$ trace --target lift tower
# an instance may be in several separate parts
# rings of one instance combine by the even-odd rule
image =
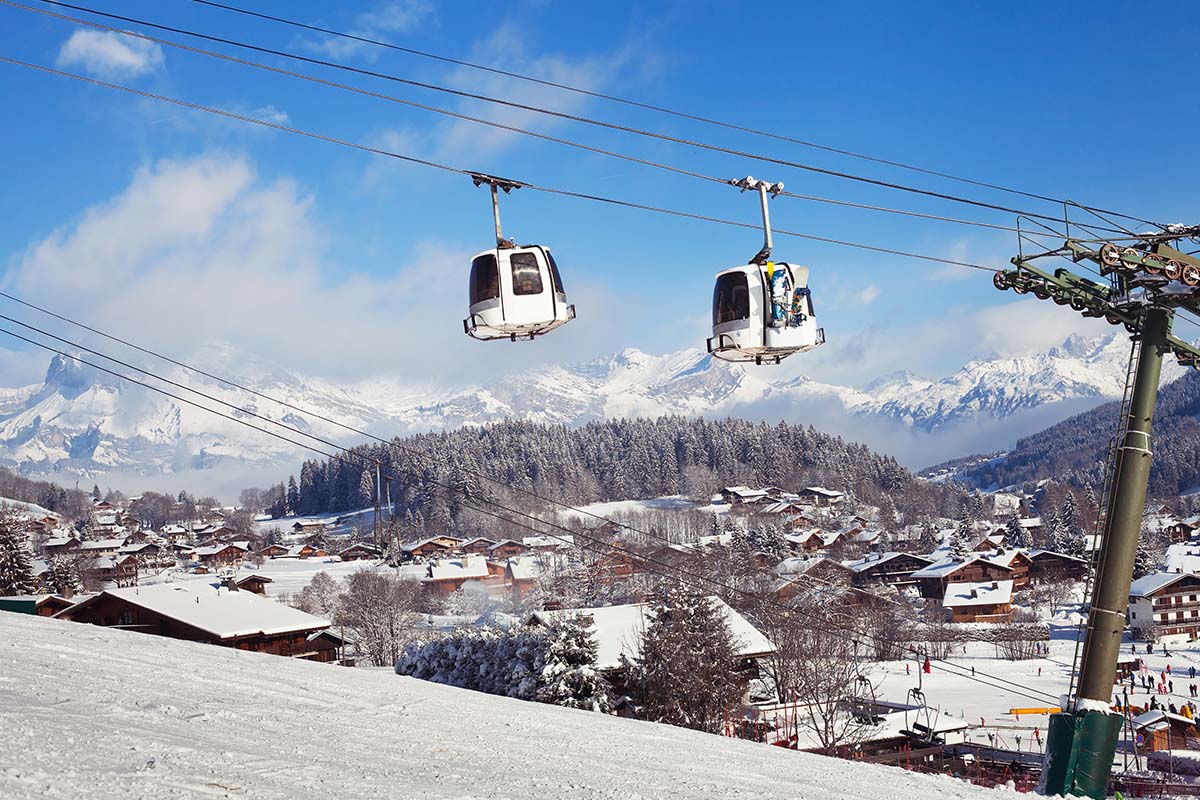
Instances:
[[[1090,317],[1101,318],[1127,328],[1138,348],[1136,368],[1114,456],[1112,476],[1101,517],[1102,533],[1078,678],[1061,713],[1051,716],[1041,788],[1044,794],[1104,798],[1123,717],[1110,707],[1152,457],[1151,431],[1163,356],[1171,352],[1180,363],[1200,370],[1200,351],[1170,333],[1176,308],[1200,313],[1200,261],[1173,247],[1180,239],[1200,236],[1200,227],[1173,227],[1160,233],[1133,236],[1129,247],[1106,242],[1100,248],[1070,238],[1059,249],[1011,259],[1015,269],[995,273],[995,287],[1052,300]],[[1063,257],[1074,263],[1093,262],[1105,282],[1092,281],[1061,267],[1051,272],[1034,263],[1050,257]]]

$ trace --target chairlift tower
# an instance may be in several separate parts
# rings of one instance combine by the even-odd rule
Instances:
[[[1040,792],[1047,794],[1104,798],[1123,718],[1110,708],[1152,458],[1151,431],[1163,356],[1172,353],[1180,363],[1200,370],[1200,350],[1170,333],[1177,308],[1200,313],[1200,261],[1173,246],[1183,239],[1200,237],[1200,226],[1173,226],[1160,233],[1135,235],[1131,247],[1108,242],[1099,247],[1069,237],[1061,248],[1012,258],[1013,269],[995,273],[994,286],[1068,306],[1087,317],[1099,318],[1127,328],[1138,348],[1136,367],[1121,425],[1123,433],[1116,448],[1112,475],[1101,520],[1102,532],[1078,678],[1062,712],[1051,716]],[[1043,269],[1042,260],[1053,257],[1096,264],[1107,284],[1084,278],[1065,268]]]

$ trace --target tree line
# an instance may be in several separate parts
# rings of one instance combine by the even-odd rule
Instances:
[[[524,493],[533,492],[574,506],[603,501],[682,495],[704,499],[724,485],[778,486],[791,489],[818,484],[844,491],[860,502],[893,507],[911,520],[924,515],[956,517],[968,500],[961,488],[920,481],[892,458],[805,425],[756,423],[737,419],[711,420],[672,416],[655,419],[611,420],[590,423],[579,428],[518,421],[410,436],[388,445],[362,445],[343,458],[305,461],[298,475],[260,493],[267,511],[275,516],[338,513],[373,505],[375,496],[375,462],[389,475],[393,514],[406,529],[443,531],[476,528],[482,518],[469,507],[493,499],[526,509],[538,506]]]

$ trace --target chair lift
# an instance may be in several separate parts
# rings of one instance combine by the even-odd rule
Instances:
[[[496,236],[496,247],[478,254],[472,260],[469,287],[469,315],[463,322],[465,334],[480,340],[519,339],[531,340],[565,324],[575,318],[575,307],[567,303],[558,267],[549,249],[541,245],[518,245],[502,236],[499,208],[498,189],[507,194],[523,185],[518,182],[474,172],[471,177],[476,187],[486,185],[490,188]]]
[[[905,728],[901,733],[924,744],[934,743],[936,731],[931,711],[928,706],[927,699],[920,685],[918,687],[909,689],[906,697],[905,712]]]
[[[808,268],[770,261],[772,241],[768,204],[768,192],[773,197],[783,190],[783,183],[770,184],[750,177],[728,182],[745,190],[757,190],[760,198],[764,232],[764,245],[748,264],[721,271],[716,276],[713,296],[712,337],[707,340],[707,349],[714,357],[733,362],[778,363],[793,353],[809,351],[825,342],[824,330],[818,327],[808,282]]]
[[[848,705],[851,713],[857,720],[866,724],[877,725],[882,721],[882,716],[879,712],[875,688],[866,675],[859,673],[856,677],[853,695],[849,699]]]

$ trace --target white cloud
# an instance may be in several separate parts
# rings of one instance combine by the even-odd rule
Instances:
[[[881,292],[875,284],[869,284],[856,294],[856,301],[861,305],[867,305],[871,303],[879,297]]]
[[[470,250],[461,245],[425,241],[394,257],[395,268],[380,276],[349,272],[330,259],[316,202],[288,180],[264,182],[244,158],[216,154],[184,161],[163,161],[138,170],[125,190],[16,256],[3,284],[10,293],[169,354],[189,357],[204,345],[222,341],[297,373],[348,380],[387,375],[402,376],[413,383],[472,384],[540,362],[575,359],[606,352],[603,321],[618,313],[603,287],[567,277],[571,300],[588,310],[574,323],[538,342],[479,344],[462,334]]]
[[[412,32],[430,19],[434,10],[432,4],[426,0],[396,0],[381,5],[374,10],[358,14],[348,33],[367,39],[386,40],[389,34],[402,34]],[[361,56],[373,61],[380,55],[381,48],[366,42],[335,36],[328,36],[321,39],[305,41],[304,45],[310,49],[336,59],[344,59],[356,56]]]
[[[252,111],[249,116],[279,125],[290,125],[290,117],[286,112],[279,109],[274,104],[269,104],[257,108]]]
[[[147,40],[110,31],[76,30],[61,47],[55,63],[62,68],[79,67],[100,78],[110,80],[122,80],[137,77],[161,68],[164,62],[163,52],[158,45]]]

